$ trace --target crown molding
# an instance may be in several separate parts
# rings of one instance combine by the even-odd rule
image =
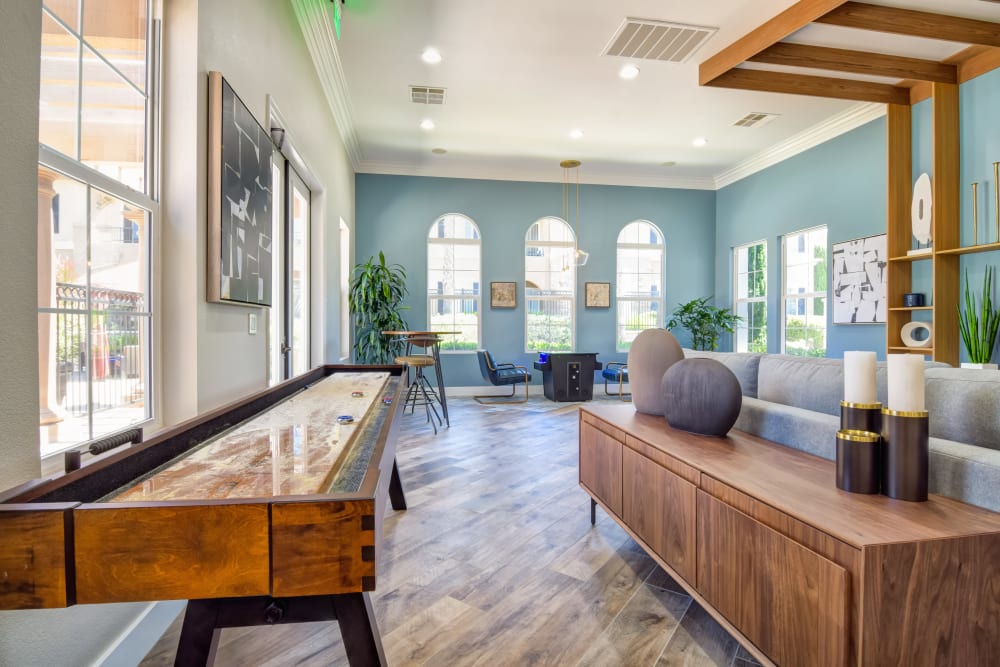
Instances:
[[[714,181],[714,189],[719,189],[785,160],[876,119],[886,114],[886,105],[878,103],[863,103],[854,106],[808,129],[756,154],[715,176]]]
[[[363,158],[359,140],[354,127],[352,108],[347,84],[336,47],[336,39],[329,14],[330,6],[328,0],[292,0],[292,5],[298,22],[315,67],[326,98],[353,169],[357,172]]]
[[[443,158],[441,164],[427,165],[417,165],[406,163],[363,161],[356,170],[357,173],[367,173],[371,174],[510,181],[562,183],[561,171],[555,169],[531,170],[496,167],[485,168],[464,162],[443,163],[448,158]],[[715,179],[711,177],[679,178],[636,176],[627,176],[606,172],[596,172],[584,169],[580,175],[580,184],[707,190],[716,190]]]

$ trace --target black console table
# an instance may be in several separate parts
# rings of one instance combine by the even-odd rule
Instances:
[[[594,372],[602,369],[602,364],[596,360],[597,353],[550,353],[546,362],[535,361],[533,367],[542,372],[545,398],[559,402],[592,400],[593,393]]]

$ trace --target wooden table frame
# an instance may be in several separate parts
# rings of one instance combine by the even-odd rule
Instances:
[[[352,666],[386,664],[368,594],[374,588],[381,545],[382,520],[388,503],[397,510],[407,507],[395,456],[403,382],[396,385],[391,407],[382,419],[358,492],[240,499],[160,501],[110,503],[96,501],[138,477],[335,372],[370,370],[401,376],[402,366],[336,366],[320,367],[291,380],[171,428],[145,442],[109,452],[70,473],[30,482],[0,493],[0,568],[11,574],[0,586],[0,609],[55,608],[76,604],[177,599],[190,599],[175,664],[211,664],[220,627],[338,619]],[[182,577],[162,576],[165,571],[183,573]]]

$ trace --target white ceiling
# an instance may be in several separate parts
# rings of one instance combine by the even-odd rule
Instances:
[[[581,0],[345,0],[341,41],[334,46],[344,75],[340,90],[359,149],[357,171],[364,172],[554,181],[561,180],[560,159],[582,159],[581,181],[599,183],[715,187],[726,173],[755,162],[782,143],[801,143],[802,133],[818,135],[817,128],[839,118],[841,130],[850,128],[843,118],[869,118],[880,113],[878,107],[849,101],[698,86],[698,64],[790,5],[795,0],[620,0],[616,2]],[[718,31],[684,64],[637,61],[642,73],[631,82],[616,75],[627,59],[600,55],[626,17],[717,27]],[[792,41],[940,59],[964,49],[965,44],[858,31],[826,25],[810,25],[791,37]],[[878,3],[1000,22],[1000,5],[982,0],[882,0]],[[409,100],[410,84],[446,87],[447,100],[443,106],[416,105]],[[742,128],[732,124],[749,112],[774,112],[781,116],[762,127]],[[428,45],[437,48],[444,58],[438,65],[423,64],[419,55]],[[699,135],[709,139],[706,148],[694,148],[690,142]],[[418,123],[428,117],[437,125],[433,131],[421,130]],[[585,131],[581,140],[568,137],[574,127]],[[447,149],[444,155],[431,154],[433,148]]]

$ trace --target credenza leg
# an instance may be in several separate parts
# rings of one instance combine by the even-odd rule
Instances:
[[[387,665],[369,593],[351,593],[332,596],[334,606],[339,624],[349,663],[353,667],[383,667]]]
[[[188,602],[179,639],[178,647],[174,663],[175,667],[189,667],[197,665],[213,665],[220,631],[217,627],[217,608],[213,600],[193,600]]]
[[[595,499],[591,498],[590,502],[591,524],[596,526],[596,512],[597,504]]]
[[[395,510],[403,510],[407,509],[406,501],[396,460],[394,458],[389,485],[389,494],[391,506]]]

